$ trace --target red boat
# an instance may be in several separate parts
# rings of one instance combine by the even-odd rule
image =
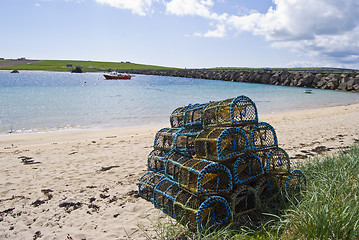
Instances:
[[[131,75],[126,74],[124,75],[121,74],[113,75],[104,74],[103,76],[108,80],[120,79],[127,80],[131,79]]]

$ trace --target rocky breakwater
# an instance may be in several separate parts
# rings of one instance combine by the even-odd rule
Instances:
[[[233,70],[221,70],[199,69],[175,69],[163,70],[128,69],[120,71],[135,74],[155,75],[204,79],[208,79],[228,81],[239,82],[257,83],[266,84],[312,88],[348,91],[359,92],[359,72],[327,73],[323,72],[307,71],[255,71]]]

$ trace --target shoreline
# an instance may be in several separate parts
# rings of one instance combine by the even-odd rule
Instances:
[[[105,131],[113,129],[136,128],[148,127],[159,126],[165,126],[169,127],[170,123],[169,122],[169,114],[166,120],[155,122],[150,123],[152,124],[137,124],[133,125],[129,124],[121,127],[113,127],[114,123],[111,123],[111,126],[104,125],[98,126],[100,125],[76,126],[75,125],[65,126],[49,127],[30,129],[9,129],[8,132],[0,132],[0,136],[17,135],[25,134],[44,133],[60,132],[67,131],[77,130],[82,131]],[[296,112],[307,111],[311,110],[314,111],[327,108],[346,106],[359,105],[359,103],[350,103],[348,104],[335,104],[327,106],[316,107],[304,109],[297,109],[285,110],[269,113],[267,112],[263,113],[259,113],[259,120],[261,121],[262,116],[274,115],[291,114]]]
[[[355,115],[355,111],[359,113],[359,103],[352,104],[324,107],[301,110],[288,111],[273,113],[259,114],[259,122],[266,122],[273,126],[277,134],[279,145],[285,148],[287,144],[289,148],[284,150],[289,152],[291,159],[304,158],[310,151],[303,150],[304,155],[299,152],[294,151],[299,148],[290,145],[293,141],[288,136],[299,136],[300,132],[296,133],[293,129],[297,128],[299,125],[303,127],[303,132],[306,132],[305,127],[315,130],[310,125],[316,124],[318,131],[323,127],[318,127],[322,122],[316,123],[311,120],[316,119],[321,119],[331,117],[335,119],[332,115],[344,114],[348,112],[352,114],[359,118],[359,114]],[[34,142],[38,143],[41,139],[45,144],[48,139],[53,139],[64,142],[73,141],[88,141],[93,138],[103,138],[109,135],[120,135],[128,136],[132,134],[138,135],[146,132],[152,134],[154,138],[156,132],[165,127],[170,127],[169,120],[168,123],[157,123],[142,125],[115,127],[85,127],[63,128],[55,128],[44,131],[1,133],[0,144],[0,149],[4,143],[9,141],[20,142]],[[314,153],[319,152],[319,153],[326,152],[340,148],[340,145],[347,147],[355,143],[359,142],[359,136],[351,141],[348,139],[344,140],[340,138],[340,144],[331,144],[328,149],[323,149],[319,151],[315,150]],[[336,126],[335,129],[348,129],[348,126]],[[301,143],[300,147],[308,147],[308,143]],[[291,122],[296,122],[295,126],[291,128]],[[299,120],[303,120],[302,124],[298,124]],[[317,140],[313,143],[318,143],[321,141]],[[348,134],[346,138],[351,138]],[[335,135],[330,138],[335,138]],[[307,155],[312,157],[312,154]],[[359,131],[355,133],[359,134]],[[336,123],[340,125],[337,121]],[[317,144],[312,144],[316,146]]]
[[[160,217],[166,217],[160,210],[154,209],[152,204],[138,197],[136,182],[146,172],[148,155],[151,151],[155,135],[162,127],[169,127],[169,123],[165,124],[147,126],[104,129],[72,129],[48,132],[11,134],[3,135],[0,139],[1,183],[0,214],[0,238],[31,239],[40,234],[43,238],[64,239],[69,236],[75,239],[126,239],[130,236],[134,239],[143,239],[145,235],[137,228],[140,223],[146,230]],[[359,104],[348,105],[295,111],[282,113],[259,115],[259,120],[267,122],[273,126],[277,134],[279,146],[288,152],[293,162],[309,161],[311,157],[320,154],[331,154],[359,143],[359,122],[354,119],[359,119]],[[153,235],[150,230],[146,234]]]

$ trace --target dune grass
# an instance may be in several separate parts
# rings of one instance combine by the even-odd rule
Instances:
[[[304,165],[306,173],[310,179],[309,191],[303,200],[297,205],[292,205],[283,217],[282,223],[289,226],[285,233],[293,239],[297,239],[301,237],[305,239],[359,239],[359,206],[358,202],[359,198],[359,146],[354,146],[348,151],[339,153],[337,156],[328,157],[311,161]]]
[[[61,60],[43,60],[34,63],[17,65],[15,66],[3,68],[1,69],[14,70],[12,69],[23,70],[31,70],[54,71],[70,71],[76,67],[74,66],[82,66],[82,70],[85,72],[101,72],[106,71],[109,69],[169,69],[166,67],[151,65],[138,64],[127,62],[109,62],[87,61]],[[67,67],[68,65],[72,65],[72,67]]]
[[[180,225],[173,220],[169,220],[165,223],[158,223],[151,226],[157,233],[157,239],[176,239],[180,240],[189,239],[204,239],[208,240],[215,239],[271,239],[275,240],[280,239],[346,239],[350,240],[359,239],[359,146],[356,145],[348,150],[340,152],[333,156],[323,156],[312,159],[298,167],[303,170],[308,179],[308,192],[299,200],[287,201],[274,213],[261,213],[260,222],[247,221],[245,224],[237,225],[233,224],[223,229],[213,232],[192,233],[186,228]]]

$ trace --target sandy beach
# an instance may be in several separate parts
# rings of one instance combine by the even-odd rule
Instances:
[[[138,197],[136,182],[146,172],[147,156],[151,151],[156,132],[167,125],[95,130],[66,130],[53,132],[22,134],[10,134],[0,136],[0,159],[1,163],[0,180],[0,239],[141,239],[145,235],[139,230],[138,224],[147,228],[163,214],[150,203]],[[320,154],[330,154],[359,142],[359,104],[265,115],[259,115],[259,120],[270,123],[276,130],[280,147],[286,150],[294,162],[310,160],[310,157]]]

